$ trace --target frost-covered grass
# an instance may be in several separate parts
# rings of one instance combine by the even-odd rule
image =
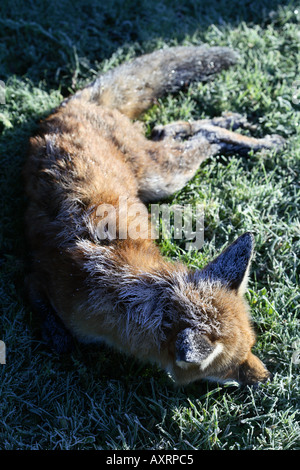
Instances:
[[[300,6],[292,2],[191,0],[123,1],[70,0],[25,2],[17,0],[0,2],[0,78],[6,84],[6,105],[0,105],[1,204],[0,211],[0,296],[1,300],[0,339],[6,342],[7,364],[0,366],[0,449],[299,449],[299,366],[294,353],[300,348],[299,329],[299,158],[300,152],[299,107],[292,99],[294,81],[299,80]],[[143,52],[174,44],[201,44],[227,45],[239,51],[241,58],[239,65],[219,75],[213,82],[192,85],[185,93],[163,99],[143,116],[148,130],[156,123],[166,123],[178,119],[197,119],[230,110],[246,114],[257,127],[255,134],[279,133],[287,139],[287,147],[277,154],[265,152],[241,158],[218,156],[205,162],[195,177],[173,200],[178,203],[202,203],[205,208],[205,244],[198,253],[185,253],[182,242],[163,239],[160,244],[163,253],[170,258],[180,258],[190,265],[201,267],[244,231],[250,230],[255,233],[256,247],[249,284],[248,297],[258,337],[255,351],[274,375],[274,381],[255,390],[229,385],[221,386],[204,382],[177,389],[166,375],[157,368],[139,363],[101,346],[78,346],[69,357],[60,357],[49,350],[41,340],[38,324],[26,302],[23,284],[27,254],[23,231],[23,215],[26,202],[23,195],[21,171],[26,154],[27,140],[36,128],[36,122],[68,95],[103,71]]]

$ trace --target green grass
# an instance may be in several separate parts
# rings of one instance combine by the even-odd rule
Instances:
[[[14,0],[0,2],[0,79],[6,83],[6,105],[0,105],[1,204],[0,211],[0,296],[1,300],[0,337],[7,345],[7,364],[0,366],[0,449],[185,449],[299,449],[299,365],[293,362],[293,353],[300,348],[299,329],[299,166],[300,144],[299,105],[292,103],[293,83],[299,78],[299,41],[300,5],[294,2],[274,1],[154,1],[134,0],[26,2]],[[78,346],[69,357],[60,357],[47,349],[41,338],[38,324],[26,302],[23,284],[27,254],[23,231],[24,200],[21,174],[28,138],[35,130],[37,121],[59,103],[62,98],[94,78],[96,74],[136,55],[165,45],[202,43],[231,46],[241,53],[240,65],[219,75],[212,83],[192,85],[186,93],[163,99],[144,116],[148,131],[154,124],[217,115],[226,109],[243,113],[258,126],[256,136],[276,132],[287,138],[287,146],[281,153],[263,152],[244,158],[219,156],[204,163],[188,186],[174,197],[175,202],[199,202],[205,206],[205,244],[198,253],[185,253],[181,241],[165,240],[160,243],[163,253],[170,258],[180,258],[191,266],[202,266],[238,235],[249,229],[255,233],[256,247],[248,294],[258,339],[255,350],[274,375],[274,381],[255,390],[230,385],[220,386],[203,382],[177,389],[166,375],[157,368],[139,363],[101,346]]]

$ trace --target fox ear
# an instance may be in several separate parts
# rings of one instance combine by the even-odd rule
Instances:
[[[175,347],[176,349],[176,362],[179,367],[185,368],[192,364],[197,364],[203,369],[205,369],[217,355],[221,352],[222,348],[221,344],[214,346],[206,336],[197,332],[191,328],[186,328],[178,334]]]
[[[248,273],[253,252],[254,242],[254,236],[249,232],[247,232],[237,239],[214,260],[199,272],[199,279],[206,279],[220,281],[231,289],[235,290],[242,295],[245,291],[248,278]]]

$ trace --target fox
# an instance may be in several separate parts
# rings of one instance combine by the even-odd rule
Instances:
[[[120,208],[120,198],[125,199],[130,207],[137,203],[147,210],[147,204],[168,199],[191,180],[204,160],[219,154],[247,154],[251,151],[282,148],[283,138],[275,134],[259,138],[244,135],[236,130],[251,127],[246,118],[238,113],[228,112],[214,118],[191,121],[178,121],[154,126],[151,136],[146,136],[140,116],[163,96],[176,93],[195,82],[207,81],[238,62],[239,55],[229,47],[198,45],[169,47],[136,57],[98,76],[95,80],[65,99],[50,115],[41,121],[35,134],[30,138],[28,155],[24,168],[24,177],[27,208],[25,217],[26,231],[31,261],[26,287],[32,311],[41,319],[43,337],[58,353],[69,353],[74,338],[83,343],[102,343],[140,361],[154,364],[170,375],[175,384],[184,385],[200,380],[210,380],[222,383],[234,381],[241,385],[256,385],[270,379],[271,375],[261,360],[251,352],[256,338],[248,304],[245,297],[252,256],[254,251],[254,236],[250,231],[242,234],[214,259],[201,269],[191,269],[179,260],[169,260],[162,255],[158,245],[150,235],[151,219],[143,237],[123,237],[118,226],[114,237],[109,231],[102,237],[97,228],[103,217],[102,207]],[[127,224],[133,219],[120,212],[118,221]]]

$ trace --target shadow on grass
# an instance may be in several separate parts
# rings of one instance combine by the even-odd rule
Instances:
[[[125,56],[135,53],[139,54],[159,45],[173,45],[187,38],[200,42],[204,32],[211,27],[216,29],[228,26],[236,26],[242,22],[254,24],[266,25],[270,22],[282,24],[281,8],[285,5],[293,5],[289,0],[260,1],[196,0],[175,1],[119,0],[99,2],[95,0],[55,0],[49,3],[40,0],[35,2],[24,2],[17,0],[13,3],[6,1],[0,3],[0,35],[2,46],[0,50],[1,66],[1,79],[5,79],[12,74],[26,76],[36,84],[45,78],[48,87],[60,87],[64,95],[77,87],[81,78],[85,79],[99,62],[109,58],[121,47]]]
[[[241,3],[237,1],[170,1],[120,0],[100,2],[93,0],[65,0],[48,3],[41,1],[24,3],[20,1],[12,2],[2,2],[0,7],[1,69],[0,78],[7,79],[12,73],[22,78],[23,75],[38,87],[41,83],[45,91],[60,87],[62,93],[66,95],[73,91],[81,82],[90,79],[103,59],[107,59],[118,50],[120,56],[114,59],[114,65],[128,56],[141,53],[159,45],[173,45],[188,37],[191,42],[199,43],[203,37],[208,28],[220,28],[245,22],[264,24],[271,22],[281,24],[281,7],[292,3],[288,1],[248,1]],[[3,297],[5,305],[9,306],[11,290],[15,290],[21,306],[24,293],[23,281],[26,271],[28,254],[24,238],[24,214],[27,203],[24,199],[21,172],[26,153],[27,141],[36,129],[36,121],[46,116],[52,110],[50,108],[28,118],[25,111],[23,122],[6,131],[3,135],[0,147],[1,155],[1,183],[2,189],[0,266],[2,270]],[[9,295],[6,293],[8,284],[11,286]],[[13,112],[17,112],[12,105]]]
[[[161,45],[174,45],[188,38],[191,43],[199,44],[209,28],[224,28],[244,22],[265,25],[269,22],[281,24],[280,8],[291,1],[227,1],[208,0],[200,1],[146,1],[120,0],[99,2],[95,0],[61,1],[51,2],[38,1],[34,2],[2,2],[0,6],[1,69],[0,78],[6,80],[12,74],[27,78],[38,87],[41,82],[45,91],[59,88],[64,96],[69,94],[104,67],[110,67],[110,57],[114,55],[113,64]],[[45,412],[54,413],[54,407],[37,383],[45,381],[46,392],[51,386],[59,398],[71,382],[74,391],[78,393],[78,407],[81,395],[92,397],[101,403],[101,392],[108,404],[103,409],[107,414],[112,413],[122,397],[124,402],[120,409],[122,413],[139,410],[145,418],[143,425],[153,429],[165,419],[163,413],[189,404],[188,399],[207,399],[210,395],[222,399],[223,392],[231,390],[238,399],[241,392],[235,387],[218,387],[214,384],[198,383],[179,389],[175,388],[165,374],[155,367],[142,365],[105,347],[76,345],[74,352],[70,356],[60,357],[49,351],[41,339],[38,320],[32,318],[30,309],[24,302],[25,292],[23,282],[27,267],[28,254],[24,238],[24,224],[23,217],[26,206],[21,175],[26,152],[27,141],[36,129],[36,121],[52,110],[49,104],[49,110],[41,111],[4,132],[0,146],[1,156],[1,225],[0,278],[2,334],[8,334],[7,344],[8,354],[7,373],[14,373],[17,386],[13,392],[42,407]],[[112,406],[108,396],[117,398]],[[167,425],[171,427],[175,424],[170,421]],[[99,64],[106,58],[105,64]],[[151,413],[154,421],[150,420]],[[67,397],[65,405],[67,411]]]

